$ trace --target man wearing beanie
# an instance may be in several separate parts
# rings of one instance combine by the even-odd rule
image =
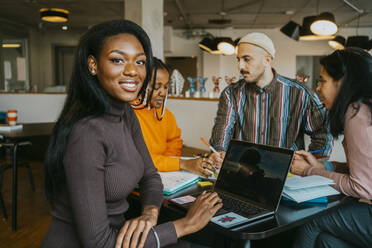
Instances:
[[[271,39],[263,33],[249,33],[239,41],[237,50],[238,68],[243,78],[236,83],[228,86],[221,94],[216,118],[210,142],[213,147],[221,152],[220,158],[214,154],[210,155],[215,162],[220,163],[231,139],[236,139],[279,147],[289,148],[295,150],[304,149],[304,132],[312,137],[308,150],[323,150],[317,155],[329,155],[332,145],[332,137],[324,124],[325,111],[316,94],[294,80],[279,75],[271,66],[272,61],[275,57],[275,48]]]

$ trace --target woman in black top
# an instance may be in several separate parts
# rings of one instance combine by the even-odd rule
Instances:
[[[51,225],[43,241],[42,247],[134,247],[157,247],[175,244],[178,238],[202,229],[221,206],[221,201],[216,194],[205,193],[197,199],[185,218],[156,226],[159,209],[162,199],[162,186],[160,178],[154,167],[144,142],[138,121],[129,103],[143,93],[151,77],[152,65],[152,55],[150,41],[143,29],[134,23],[126,20],[118,20],[96,25],[84,34],[79,43],[68,93],[65,105],[54,129],[45,162],[45,184],[46,194],[53,207]],[[128,209],[127,197],[134,189],[139,183],[143,213],[137,218],[126,220],[123,215]]]

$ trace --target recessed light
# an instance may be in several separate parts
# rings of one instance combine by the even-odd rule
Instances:
[[[9,44],[2,44],[2,48],[17,48],[21,47],[21,44],[17,44],[17,43],[12,44],[8,43]]]

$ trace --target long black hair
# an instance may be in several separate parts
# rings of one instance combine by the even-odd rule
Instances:
[[[339,92],[329,112],[328,119],[330,127],[330,131],[333,136],[337,138],[341,134],[343,134],[344,130],[345,115],[350,103],[355,110],[354,116],[358,113],[361,103],[365,104],[369,107],[372,116],[372,56],[364,50],[357,48],[347,48],[344,50],[337,50],[328,56],[321,58],[320,63],[328,74],[332,77],[332,79],[341,83]]]
[[[63,159],[69,135],[75,123],[84,118],[89,117],[99,116],[105,113],[111,106],[111,98],[101,85],[96,76],[91,75],[88,66],[88,56],[92,55],[98,62],[101,50],[107,38],[120,34],[132,34],[139,40],[143,47],[146,57],[146,76],[142,87],[139,92],[139,96],[143,94],[151,77],[153,58],[150,40],[145,31],[139,25],[127,20],[114,20],[96,25],[89,29],[80,39],[75,55],[72,76],[71,74],[70,84],[66,100],[62,111],[55,125],[45,159],[45,190],[47,199],[52,202],[65,182],[65,177]]]

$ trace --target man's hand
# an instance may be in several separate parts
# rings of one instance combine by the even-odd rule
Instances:
[[[196,159],[191,159],[185,160],[181,159],[180,162],[180,169],[185,170],[186,170],[193,173],[198,174],[204,177],[209,177],[213,174],[211,172],[215,173],[218,168],[220,168],[220,165],[216,164],[213,159],[207,158],[198,158]]]
[[[222,151],[217,152],[219,153],[213,153],[209,156],[208,161],[208,162],[212,164],[218,169],[220,169],[222,165],[222,163],[224,159],[226,152]]]

